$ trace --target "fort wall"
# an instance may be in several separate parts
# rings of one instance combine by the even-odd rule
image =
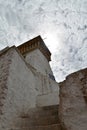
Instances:
[[[59,113],[59,117],[61,121],[62,126],[64,130],[87,130],[87,69],[83,69],[85,70],[81,70],[72,74],[68,76],[64,82],[60,83],[60,96]]]

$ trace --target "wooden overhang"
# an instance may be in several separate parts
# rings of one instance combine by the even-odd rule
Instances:
[[[44,42],[41,37],[42,36],[39,36],[35,37],[35,38],[28,41],[22,44],[17,47],[21,54],[24,56],[27,54],[25,53],[28,53],[36,49],[39,49],[47,59],[49,61],[51,61],[51,54],[49,50],[46,46]]]

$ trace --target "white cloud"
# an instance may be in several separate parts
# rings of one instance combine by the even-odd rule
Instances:
[[[3,1],[5,0],[0,0],[0,48],[2,48],[7,45],[11,45],[15,44],[17,45],[36,36],[40,34],[46,43],[46,44],[52,52],[52,60],[53,60],[51,64],[52,67],[57,80],[59,81],[64,79],[66,75],[70,74],[72,72],[82,68],[87,67],[87,60],[86,62],[87,56],[87,0],[46,0],[48,1],[40,0],[9,0]]]

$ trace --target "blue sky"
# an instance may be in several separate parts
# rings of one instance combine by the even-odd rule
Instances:
[[[58,82],[64,80],[65,77],[69,74],[80,69],[85,68],[87,67],[87,0],[45,0],[47,1],[41,0],[0,0],[0,49],[4,48],[5,46],[18,45],[38,35],[41,35],[46,44],[51,51],[52,53],[52,62],[50,63],[54,73]]]

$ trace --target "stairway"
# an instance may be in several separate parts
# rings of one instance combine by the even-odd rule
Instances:
[[[15,124],[15,128],[10,129],[13,130],[61,130],[60,125],[58,118],[58,105],[53,105],[55,106],[49,106],[36,108],[30,109],[28,114],[27,115],[25,114],[26,115],[21,115],[20,119],[16,120]]]

